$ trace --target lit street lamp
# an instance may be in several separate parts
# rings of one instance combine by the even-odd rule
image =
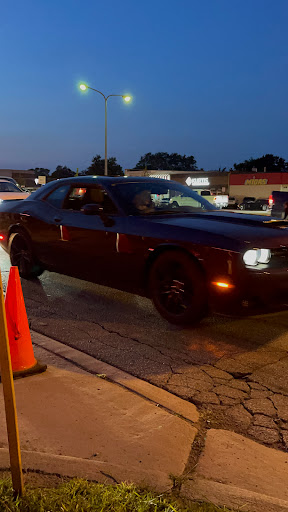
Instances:
[[[81,90],[84,91],[87,89],[90,89],[102,95],[105,101],[105,166],[104,175],[106,176],[108,175],[108,171],[107,150],[107,101],[109,97],[113,96],[117,96],[122,97],[127,104],[131,99],[131,97],[127,95],[111,94],[106,97],[101,91],[95,89],[90,87],[85,84],[81,84],[80,87]]]

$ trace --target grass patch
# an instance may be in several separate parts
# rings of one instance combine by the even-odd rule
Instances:
[[[84,480],[74,479],[62,484],[55,488],[33,488],[27,485],[25,488],[25,495],[21,498],[13,499],[13,491],[10,479],[0,479],[0,511],[3,512],[224,512],[228,512],[228,509],[218,507],[211,504],[202,504],[192,503],[188,505],[167,496],[156,494],[148,491],[140,490],[133,485],[124,484],[114,485],[106,485],[88,482]]]

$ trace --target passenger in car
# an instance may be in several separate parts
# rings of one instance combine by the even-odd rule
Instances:
[[[141,214],[151,213],[151,212],[155,211],[155,206],[153,200],[152,202],[151,193],[149,190],[143,190],[135,195],[133,202],[134,205]]]

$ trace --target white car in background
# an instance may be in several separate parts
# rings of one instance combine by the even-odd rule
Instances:
[[[217,195],[213,194],[209,191],[204,190],[198,191],[194,190],[196,192],[207,200],[217,208],[226,208],[228,204],[228,195]],[[196,200],[192,198],[188,197],[184,197],[181,195],[173,197],[170,201],[170,204],[175,207],[178,206],[187,206],[196,207]]]
[[[15,184],[11,181],[5,178],[0,179],[0,202],[8,200],[20,200],[25,199],[31,194],[29,193],[25,192]]]

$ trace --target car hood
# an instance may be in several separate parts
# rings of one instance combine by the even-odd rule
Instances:
[[[215,243],[222,246],[223,244],[218,242],[222,239],[226,239],[234,240],[238,249],[245,245],[257,243],[261,247],[273,248],[283,244],[288,246],[288,222],[261,215],[253,215],[220,211],[218,211],[168,216],[163,217],[151,216],[153,222],[169,225],[170,229],[177,228],[183,232],[192,229],[199,234],[201,233],[210,234],[209,239],[209,243]]]

